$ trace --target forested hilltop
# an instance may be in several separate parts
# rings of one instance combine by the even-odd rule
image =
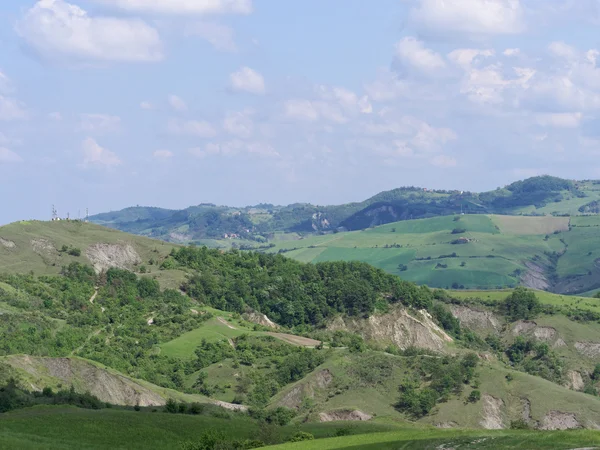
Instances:
[[[331,206],[321,206],[309,204],[294,204],[283,206],[264,204],[239,208],[209,204],[202,204],[182,210],[172,210],[150,207],[132,207],[120,211],[100,214],[90,217],[93,222],[128,232],[175,242],[219,245],[212,240],[231,239],[241,241],[267,242],[278,232],[303,234],[358,230],[396,221],[465,213],[470,214],[547,215],[563,215],[594,214],[600,212],[600,181],[572,181],[549,176],[539,176],[516,182],[493,191],[478,193],[450,190],[432,190],[416,187],[404,187],[380,193],[362,202]]]

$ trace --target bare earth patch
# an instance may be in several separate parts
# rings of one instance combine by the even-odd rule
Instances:
[[[545,430],[565,430],[570,429],[581,428],[581,424],[577,420],[575,414],[571,413],[565,413],[558,411],[550,411],[543,419],[541,424],[540,429]]]
[[[482,399],[483,408],[482,411],[483,418],[479,425],[486,429],[504,429],[502,417],[502,409],[504,405],[503,400],[492,396],[488,394],[483,394]]]
[[[89,246],[86,251],[86,255],[96,271],[98,273],[113,267],[122,269],[129,270],[135,265],[141,263],[140,257],[132,245],[124,243],[122,244],[111,244],[99,243]]]
[[[319,414],[320,422],[347,421],[367,421],[373,418],[372,416],[363,412],[359,410],[339,410],[335,411],[323,412]]]
[[[588,357],[600,357],[600,343],[594,342],[576,342],[574,346],[580,353]]]
[[[12,249],[16,248],[16,244],[13,241],[1,238],[0,239],[0,245],[4,246],[5,248]]]
[[[343,330],[361,334],[365,340],[384,342],[390,342],[402,349],[410,347],[424,348],[436,351],[443,351],[448,343],[454,340],[436,325],[426,311],[421,311],[414,315],[409,314],[404,308],[396,307],[386,314],[370,316],[367,320],[348,317],[337,317],[328,327],[329,331]]]
[[[580,372],[572,370],[567,372],[567,378],[565,386],[572,390],[578,391],[582,391],[584,389],[585,385]]]
[[[225,319],[221,317],[217,317],[217,320],[222,324],[226,326],[231,329],[238,329],[232,325],[225,320]]]
[[[501,328],[501,324],[495,315],[489,311],[480,310],[470,307],[458,305],[451,305],[451,311],[454,317],[458,319],[462,325],[472,329],[492,329],[497,331]]]
[[[531,321],[519,320],[514,326],[512,332],[513,335],[517,336],[525,334],[534,329],[538,326],[535,322]]]
[[[52,377],[66,386],[73,384],[78,393],[88,391],[103,401],[118,405],[124,405],[133,406],[137,404],[141,406],[151,406],[164,405],[166,402],[164,398],[132,380],[121,375],[112,373],[87,362],[76,359],[62,358],[42,358],[27,356],[12,356],[6,361],[12,366],[23,370],[35,377]],[[40,379],[40,386],[35,386],[40,390],[44,387],[43,380]]]
[[[318,346],[321,342],[313,339],[300,336],[293,335],[281,333],[268,332],[267,334],[284,341],[295,345],[307,347],[314,347]]]
[[[253,323],[274,329],[278,329],[281,327],[272,321],[264,314],[253,311],[244,314],[243,317],[246,320]]]

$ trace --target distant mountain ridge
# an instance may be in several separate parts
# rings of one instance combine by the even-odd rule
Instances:
[[[589,180],[573,181],[545,175],[526,179],[492,191],[477,193],[455,190],[432,190],[416,187],[404,187],[382,192],[362,202],[326,206],[298,203],[285,206],[262,204],[240,208],[204,203],[181,210],[174,210],[152,207],[130,207],[119,211],[99,214],[89,218],[92,222],[132,233],[180,243],[200,242],[233,237],[265,243],[275,232],[316,233],[358,230],[397,221],[458,214],[555,215],[574,215],[597,212],[600,199],[600,181]]]

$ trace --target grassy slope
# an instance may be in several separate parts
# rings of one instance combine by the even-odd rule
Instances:
[[[146,410],[139,412],[106,409],[98,411],[84,410],[71,407],[36,407],[0,415],[0,448],[27,449],[137,449],[178,449],[183,442],[197,440],[207,429],[222,430],[232,437],[239,439],[254,439],[261,436],[257,424],[246,416],[239,414],[232,414],[230,420],[207,416],[174,415],[162,413],[152,413]],[[340,424],[305,424],[305,425],[285,427],[278,431],[280,440],[285,440],[299,429],[313,433],[317,437],[333,436]],[[396,428],[392,425],[378,424],[360,424],[357,431],[364,433],[387,431]]]
[[[563,295],[542,291],[535,291],[536,295],[541,303],[556,306],[569,306],[575,308],[588,310],[600,313],[600,299],[578,296]],[[510,288],[505,290],[461,290],[451,291],[452,296],[462,299],[477,298],[490,301],[499,302],[503,301],[511,292]]]
[[[452,216],[397,222],[366,230],[309,237],[294,241],[277,241],[272,251],[295,249],[285,255],[303,261],[317,262],[335,260],[359,260],[367,262],[411,281],[437,287],[450,287],[454,282],[469,288],[489,288],[518,284],[519,278],[513,273],[517,270],[526,271],[524,262],[538,256],[544,262],[549,262],[543,252],[561,251],[564,247],[559,239],[565,233],[554,236],[553,232],[568,229],[568,218],[556,217],[514,217],[475,215],[466,215],[457,220]],[[454,245],[450,242],[460,237],[471,239],[468,244]],[[456,253],[459,257],[439,259],[440,256]],[[451,234],[453,229],[464,229],[465,233]],[[408,265],[408,270],[400,271],[400,264]],[[437,267],[438,263],[447,265],[446,269]],[[550,234],[549,240],[544,239],[546,234]]]
[[[414,429],[407,429],[400,431],[357,436],[341,437],[305,442],[284,444],[266,448],[274,450],[326,450],[345,449],[349,448],[358,450],[399,449],[439,449],[443,448],[480,449],[562,449],[588,446],[600,443],[600,432],[592,431],[562,432],[551,432],[543,433],[527,431],[484,431],[447,430],[431,429],[424,430]]]
[[[167,255],[175,245],[143,237],[125,233],[112,229],[89,223],[60,221],[56,222],[23,221],[0,227],[0,238],[14,243],[14,247],[10,248],[0,244],[0,273],[27,273],[32,271],[38,275],[47,274],[57,274],[63,266],[75,261],[87,264],[91,264],[86,255],[86,249],[91,245],[99,243],[120,244],[131,244],[136,251],[145,265],[152,271],[151,276],[156,276],[163,287],[178,288],[185,277],[184,272],[175,270],[161,271],[147,264],[151,258],[157,260]],[[77,257],[71,256],[65,253],[61,254],[54,250],[44,251],[40,254],[35,252],[31,241],[37,239],[44,239],[50,242],[55,249],[59,249],[64,245],[75,247],[81,249],[81,256]]]

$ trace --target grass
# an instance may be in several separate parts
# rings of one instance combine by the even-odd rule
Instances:
[[[356,436],[342,437],[273,446],[268,448],[274,450],[299,450],[372,449],[438,449],[442,448],[481,449],[560,449],[581,447],[600,444],[600,431],[550,432],[542,433],[530,431],[488,431],[444,430],[432,429],[424,430],[406,429],[399,431]]]
[[[168,287],[174,287],[184,276],[183,272],[177,271],[170,273],[159,271],[157,266],[149,265],[150,259],[158,260],[168,255],[174,245],[164,242],[130,234],[93,224],[74,221],[47,222],[35,221],[23,221],[0,227],[0,237],[13,243],[13,247],[0,246],[0,272],[7,273],[27,273],[32,271],[38,275],[50,275],[59,273],[62,267],[74,262],[90,264],[86,256],[86,249],[91,245],[99,243],[108,243],[115,244],[122,243],[132,245],[140,257],[142,264],[152,271],[149,276],[155,276]],[[77,257],[57,252],[63,245],[75,247],[81,249],[81,256]],[[35,251],[32,241],[42,239],[50,242],[50,247],[44,250]]]
[[[575,296],[556,294],[545,291],[535,291],[536,295],[542,304],[557,306],[563,306],[591,311],[600,313],[600,299],[579,296]],[[477,298],[490,301],[499,302],[503,301],[513,291],[509,289],[504,290],[455,290],[451,291],[451,295],[460,299]]]
[[[61,450],[78,449],[179,449],[183,442],[198,440],[206,430],[221,430],[234,439],[258,439],[262,437],[260,427],[246,415],[230,413],[230,420],[205,415],[197,416],[167,414],[159,412],[153,413],[146,409],[139,412],[108,409],[97,411],[80,409],[73,407],[51,407],[46,406],[25,409],[0,415],[0,448]],[[340,424],[303,424],[284,427],[276,430],[275,438],[280,441],[284,441],[299,430],[307,431],[318,437],[326,437],[334,435]],[[386,431],[397,428],[391,425],[366,423],[357,425],[354,432],[367,433]]]
[[[520,281],[520,273],[525,273],[528,269],[524,263],[536,259],[543,265],[551,262],[547,255],[564,250],[565,246],[560,240],[567,232],[554,235],[554,231],[568,229],[568,218],[558,217],[523,217],[472,215],[448,216],[396,222],[365,230],[306,237],[299,240],[275,240],[273,252],[284,251],[286,256],[305,262],[344,261],[363,261],[419,284],[447,288],[456,285],[471,289],[479,288],[488,289],[517,285]],[[461,237],[468,239],[468,243],[460,245],[452,243]]]

